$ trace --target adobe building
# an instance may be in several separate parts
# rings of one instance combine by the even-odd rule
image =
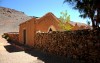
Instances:
[[[33,18],[27,21],[20,24],[19,27],[19,42],[22,44],[30,46],[34,46],[35,40],[34,42],[34,38],[36,34],[37,33],[47,33],[51,31],[65,31],[61,29],[59,25],[60,21],[56,16],[53,16],[55,15],[50,12],[48,13],[42,17],[41,18],[37,18],[33,17]],[[72,23],[66,23],[69,24],[72,28],[73,26],[72,30],[78,30],[85,29],[85,27],[81,27],[77,25],[77,23],[74,25],[70,24]]]
[[[61,28],[59,26],[59,19],[51,13],[50,12],[48,13],[42,17],[40,18],[33,18],[25,22],[20,24],[19,27],[19,41],[22,45],[23,44],[30,46],[34,46],[34,40],[35,34],[40,32],[47,33],[50,31],[61,31]]]

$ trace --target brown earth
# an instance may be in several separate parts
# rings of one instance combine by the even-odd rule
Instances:
[[[43,61],[38,59],[38,57],[35,57],[28,54],[23,51],[22,51],[17,48],[16,48],[8,43],[7,42],[7,41],[0,36],[0,63],[45,63]],[[9,51],[10,51],[10,52],[9,53]],[[12,51],[12,52],[11,53],[11,51]],[[16,53],[16,51],[17,51],[17,52]]]
[[[0,7],[0,34],[3,34],[5,32],[18,32],[19,26],[19,24],[28,20],[32,18],[31,16],[26,16],[28,15],[24,14],[24,12],[13,10],[15,9],[4,8],[6,7]]]

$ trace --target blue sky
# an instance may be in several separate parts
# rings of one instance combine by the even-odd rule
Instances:
[[[60,12],[67,10],[68,15],[70,15],[71,21],[80,22],[86,23],[87,19],[80,18],[79,16],[79,12],[76,10],[72,9],[72,6],[66,3],[63,4],[63,1],[65,0],[2,0],[2,3],[1,1],[0,6],[9,8],[24,12],[26,15],[30,16],[34,16],[41,17],[46,14],[46,13],[51,12],[57,17],[59,18],[60,16]]]

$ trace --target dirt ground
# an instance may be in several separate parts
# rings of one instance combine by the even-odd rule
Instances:
[[[45,63],[43,61],[38,59],[38,57],[35,57],[28,54],[23,51],[18,51],[17,48],[14,47],[8,43],[7,42],[5,39],[0,36],[0,63]],[[16,49],[17,51],[18,52],[15,51]],[[9,51],[10,49],[10,53]]]

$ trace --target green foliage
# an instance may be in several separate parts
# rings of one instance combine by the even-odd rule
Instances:
[[[2,35],[2,38],[5,38],[5,35]]]
[[[11,39],[8,37],[5,39],[8,41]]]
[[[7,38],[8,36],[4,34],[3,33],[2,38]]]
[[[74,9],[78,10],[80,13],[80,17],[84,18],[88,18],[87,17],[91,19],[92,24],[93,28],[98,27],[99,27],[100,21],[100,1],[98,0],[64,0],[64,4],[66,2],[70,3],[74,3]],[[96,15],[96,20],[95,18]]]
[[[4,34],[3,33],[2,38],[5,38],[8,42],[10,39],[10,37],[8,35]]]
[[[90,21],[87,21],[87,23],[90,27]]]
[[[60,21],[59,26],[64,30],[71,30],[72,28],[73,27],[69,24],[70,20],[70,15],[67,15],[67,11],[63,12],[61,12]]]

